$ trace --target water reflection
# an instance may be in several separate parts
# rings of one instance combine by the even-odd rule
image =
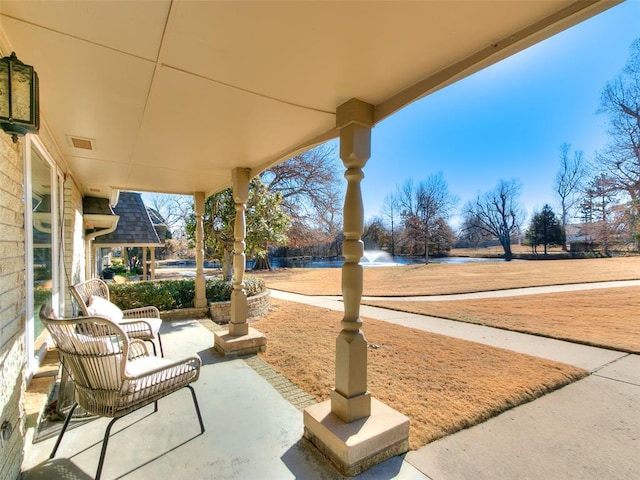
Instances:
[[[344,258],[313,258],[309,257],[287,258],[279,258],[275,257],[270,259],[271,267],[276,268],[341,268],[344,262]],[[360,264],[364,267],[401,266],[407,265],[424,264],[425,260],[424,257],[412,257],[400,256],[392,257],[387,254],[388,258],[383,259],[377,258],[371,259],[364,256]],[[430,257],[428,262],[433,263],[460,264],[467,263],[475,263],[504,262],[503,258],[484,258],[462,257]],[[255,261],[247,261],[247,267],[252,268]]]
[[[344,258],[340,257],[329,258],[315,257],[270,257],[270,263],[272,268],[340,268],[344,263]],[[400,256],[392,257],[387,253],[383,256],[364,255],[360,264],[364,267],[401,266],[408,265],[425,264],[425,257],[414,257]],[[504,262],[502,258],[451,257],[429,257],[429,263],[441,263],[452,264],[475,263]],[[191,260],[181,260],[177,261],[163,262],[156,267],[157,269],[168,268],[195,268],[195,261]],[[220,268],[220,264],[217,262],[205,261],[204,268]],[[247,269],[252,269],[256,260],[247,260]]]

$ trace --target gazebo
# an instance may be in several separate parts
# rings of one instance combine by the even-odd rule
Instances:
[[[101,256],[97,253],[104,248],[122,248],[123,254],[123,261],[127,262],[127,248],[136,247],[142,248],[142,274],[144,279],[155,279],[155,249],[163,245],[145,206],[140,193],[134,192],[121,192],[117,204],[114,208],[114,214],[120,218],[114,231],[95,237],[92,248],[94,262],[91,264],[97,266],[101,264]],[[147,266],[147,260],[148,252],[150,252],[150,270]]]

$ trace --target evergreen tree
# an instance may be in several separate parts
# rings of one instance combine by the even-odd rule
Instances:
[[[527,239],[536,252],[537,245],[543,245],[545,256],[547,253],[547,247],[550,245],[563,245],[566,240],[565,233],[557,217],[549,205],[545,204],[541,212],[535,214],[525,235]]]

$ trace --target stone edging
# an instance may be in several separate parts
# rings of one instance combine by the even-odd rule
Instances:
[[[266,290],[258,295],[252,296],[247,298],[247,320],[249,321],[254,318],[266,315],[270,306],[270,290]],[[209,308],[209,317],[216,323],[228,323],[231,319],[231,304],[230,300],[225,302],[220,302],[210,303]]]
[[[209,303],[209,307],[195,308],[186,308],[164,311],[160,311],[160,317],[165,321],[204,318],[208,317],[218,324],[228,323],[230,321],[231,301]],[[263,293],[253,296],[247,298],[247,320],[249,321],[254,318],[266,315],[270,306],[270,291],[266,289]]]
[[[257,356],[244,357],[244,362],[265,379],[269,383],[288,401],[293,405],[300,410],[317,403],[314,397],[304,391],[275,370],[266,362]]]
[[[201,308],[186,308],[170,310],[162,311],[161,310],[160,315],[161,319],[165,321],[193,319],[204,318],[208,317],[208,307],[203,307]]]

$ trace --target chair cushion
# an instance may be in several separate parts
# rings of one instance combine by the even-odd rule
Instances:
[[[128,376],[137,377],[142,376],[149,373],[149,372],[169,366],[172,362],[163,358],[153,356],[149,356],[133,360],[128,361],[125,368],[125,371]]]
[[[146,396],[163,392],[174,391],[188,384],[197,377],[198,369],[187,363],[177,365],[172,361],[159,357],[152,356],[128,361],[125,368],[126,375],[130,377],[123,382],[121,391],[128,396],[121,398],[121,406],[138,402]]]
[[[92,295],[89,299],[89,303],[87,307],[87,310],[90,316],[98,316],[106,318],[116,322],[123,320],[123,313],[120,308],[111,302],[99,296]]]

